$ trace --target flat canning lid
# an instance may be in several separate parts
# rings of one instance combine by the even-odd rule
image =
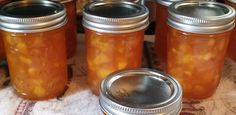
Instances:
[[[137,31],[144,29],[148,26],[148,15],[149,11],[148,10],[144,5],[136,4],[131,2],[121,1],[106,1],[100,2],[102,1],[98,2],[93,2],[89,4],[88,4],[84,7],[83,16],[83,20],[82,22],[83,26],[87,28],[98,32],[109,33],[127,33]]]
[[[156,2],[162,5],[167,6],[171,5],[173,2],[179,1],[181,0],[156,0]]]
[[[126,1],[136,3],[141,4],[142,0],[119,0],[122,1]],[[108,1],[106,0],[92,0],[93,2],[98,1]],[[115,0],[109,0],[112,1],[117,1]]]
[[[236,4],[236,0],[226,0],[234,4]]]
[[[182,91],[181,87],[177,81],[170,76],[166,74],[156,70],[149,69],[143,68],[138,69],[132,69],[119,71],[111,74],[106,78],[102,81],[101,85],[99,101],[101,107],[104,112],[109,115],[154,115],[158,114],[169,115],[174,115],[178,114],[181,110],[182,106]]]
[[[187,32],[202,34],[222,33],[233,29],[235,24],[234,25],[235,15],[235,10],[231,7],[227,5],[221,3],[205,1],[177,1],[179,2],[175,2],[169,6],[168,11],[168,25],[176,29]]]
[[[10,32],[25,33],[42,32],[51,30],[59,28],[65,24],[67,20],[66,15],[65,9],[63,5],[59,3],[54,2],[45,0],[25,0],[21,1],[18,1],[7,4],[0,8],[0,29]]]

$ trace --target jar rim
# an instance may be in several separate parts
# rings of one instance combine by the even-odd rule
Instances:
[[[0,16],[0,29],[11,32],[24,33],[24,32],[29,33],[40,32],[47,31],[59,28],[64,25],[65,25],[67,21],[65,8],[62,4],[51,1],[41,0],[30,0],[26,1],[20,1],[12,2],[1,7]],[[38,11],[34,10],[31,9],[34,7],[39,7],[36,9],[40,9]],[[28,11],[30,13],[24,13],[24,11]],[[20,13],[15,13],[13,12],[18,12]]]
[[[128,69],[115,72],[111,74],[101,82],[100,89],[99,103],[102,109],[105,113],[116,114],[153,114],[168,113],[166,114],[173,113],[178,113],[182,107],[182,90],[180,85],[175,79],[168,75],[162,72],[156,70],[144,68],[138,68],[136,69]],[[150,91],[153,93],[149,95]],[[142,93],[136,93],[140,91]],[[132,83],[129,81],[132,80]],[[126,87],[126,89],[123,88]]]
[[[176,29],[183,31],[194,33],[206,34],[213,33],[220,33],[232,30],[234,27],[235,14],[235,10],[231,7],[227,5],[221,3],[205,1],[177,1],[179,2],[175,2],[169,6],[168,11],[168,19],[167,21],[168,25]]]
[[[144,29],[148,26],[149,22],[148,21],[148,15],[149,11],[148,10],[145,6],[137,4],[131,2],[121,1],[107,1],[105,2],[94,2],[87,4],[84,8],[82,25],[85,27],[98,32],[109,33],[127,33],[137,31]],[[123,10],[121,12],[120,8],[121,9]]]

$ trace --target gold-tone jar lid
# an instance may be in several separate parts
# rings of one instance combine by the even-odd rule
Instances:
[[[141,68],[139,69],[132,69],[119,71],[111,74],[106,78],[102,81],[100,91],[99,102],[102,109],[107,115],[155,115],[159,114],[164,115],[177,115],[181,111],[182,105],[182,90],[180,84],[174,79],[170,76],[166,74],[159,71],[145,68]]]
[[[65,24],[67,20],[66,15],[65,9],[63,5],[59,3],[54,2],[45,0],[24,0],[22,1],[18,1],[7,4],[0,8],[0,29],[11,32],[26,33],[40,32],[47,31],[59,28]]]
[[[233,29],[235,24],[235,10],[231,7],[222,3],[205,1],[177,1],[179,2],[175,2],[169,6],[168,11],[169,16],[168,17],[168,25],[176,29],[187,32],[202,34],[207,34],[212,33],[210,34],[216,33],[220,33],[228,31]]]
[[[137,31],[144,29],[148,26],[149,22],[148,21],[148,10],[144,5],[136,4],[131,2],[121,1],[105,1],[103,2],[93,2],[89,4],[88,4],[84,7],[83,16],[83,23],[82,21],[83,26],[90,29],[98,32],[109,33],[125,33]]]

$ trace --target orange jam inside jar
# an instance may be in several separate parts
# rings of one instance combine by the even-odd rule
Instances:
[[[6,58],[6,56],[4,46],[3,39],[3,35],[1,34],[2,32],[0,34],[0,60],[2,60]]]
[[[227,56],[234,60],[235,62],[236,60],[236,28],[234,28],[232,33],[231,36],[229,43],[228,49],[227,52]],[[232,7],[236,10],[236,1],[230,0],[225,0],[225,2],[226,4],[231,6]]]
[[[141,67],[143,42],[144,38],[144,30],[148,25],[148,9],[144,6],[129,2],[95,2],[85,6],[85,9],[83,15],[83,24],[85,28],[86,49],[88,69],[88,82],[94,94],[99,95],[99,85],[102,80],[109,74],[115,71],[123,69]]]
[[[54,1],[62,3],[65,6],[68,20],[67,19],[66,28],[66,35],[65,33],[66,37],[66,46],[67,58],[71,58],[75,54],[77,46],[77,31],[76,14],[76,0],[52,0]]]
[[[167,35],[168,27],[166,22],[167,20],[168,10],[168,6],[175,1],[171,0],[157,0],[156,7],[156,23],[155,28],[156,26],[155,32],[155,36],[154,49],[157,61],[158,61],[157,68],[158,66],[160,70],[166,71],[167,49]],[[178,0],[174,0],[176,1]]]
[[[26,2],[20,1],[7,4],[1,8],[1,22],[0,27],[2,31],[3,39],[6,51],[7,59],[9,67],[10,75],[12,84],[16,91],[18,95],[26,99],[35,100],[40,100],[49,99],[58,96],[64,92],[67,81],[67,68],[66,61],[65,38],[65,30],[64,26],[66,22],[66,13],[63,5],[56,3],[48,1],[38,1],[30,0]],[[31,11],[33,12],[26,12]]]
[[[77,45],[77,32],[76,15],[76,1],[74,0],[60,0],[60,3],[64,4],[66,8],[66,11],[68,20],[66,26],[66,44],[67,58],[69,58],[73,56],[75,54]]]
[[[6,58],[5,52],[4,45],[1,33],[0,35],[0,60],[2,60]],[[0,6],[4,6],[3,5],[8,3],[12,1],[8,0],[1,0],[0,2]]]
[[[169,31],[167,37],[167,53],[167,72],[174,77],[179,81],[183,88],[183,93],[185,98],[192,99],[203,99],[212,96],[216,89],[220,81],[222,69],[224,62],[225,55],[228,45],[230,35],[234,26],[235,11],[230,7],[226,5],[220,3],[203,1],[199,2],[195,1],[196,2],[181,1],[183,2],[177,2],[169,6],[169,15],[168,19]]]

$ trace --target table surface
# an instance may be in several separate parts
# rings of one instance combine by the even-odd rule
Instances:
[[[72,71],[70,72],[72,76],[69,79],[70,83],[68,84],[68,88],[64,95],[60,97],[54,99],[43,101],[33,101],[25,100],[15,95],[14,90],[11,86],[9,82],[9,77],[5,77],[4,75],[0,76],[0,83],[4,85],[0,88],[0,115],[102,115],[98,102],[98,97],[92,94],[87,84],[86,79],[86,67],[84,46],[83,39],[83,35],[78,35],[78,44],[77,51],[75,56],[68,60],[68,64]],[[229,59],[226,59],[222,76],[221,81],[218,88],[213,96],[207,99],[203,100],[184,100],[181,115],[236,115],[236,62]],[[143,67],[154,67],[155,59],[153,53],[153,36],[145,36],[146,41],[144,46],[145,50],[143,61],[144,62]]]

